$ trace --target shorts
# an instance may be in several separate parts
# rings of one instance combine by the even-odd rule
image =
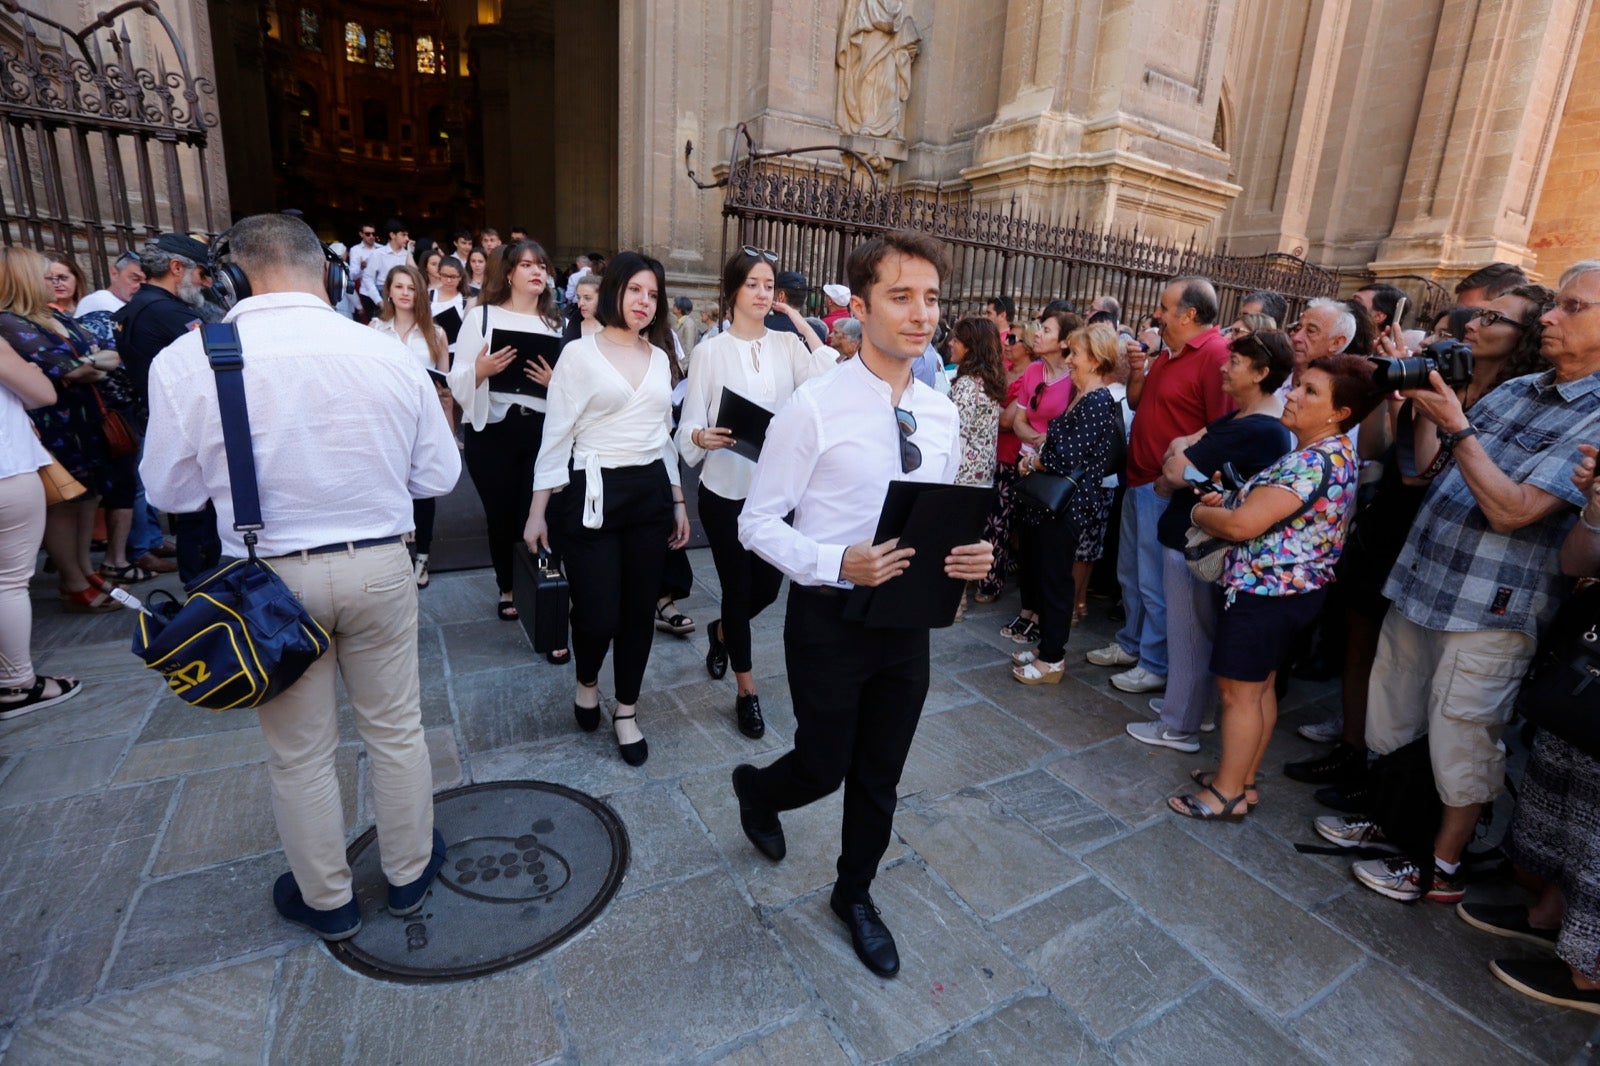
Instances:
[[[1224,600],[1218,605],[1215,634],[1210,661],[1210,670],[1217,678],[1245,682],[1264,682],[1272,676],[1298,636],[1317,619],[1329,591],[1325,587],[1305,593],[1274,596],[1239,593],[1230,605]],[[1217,596],[1222,599],[1224,590],[1219,586]]]

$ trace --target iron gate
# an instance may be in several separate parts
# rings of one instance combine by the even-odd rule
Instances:
[[[86,257],[96,287],[106,285],[110,260],[163,231],[216,233],[206,153],[209,132],[218,122],[202,98],[215,96],[212,84],[194,75],[176,31],[153,0],[123,3],[105,12],[88,27],[76,31],[10,0],[0,0],[0,149],[5,173],[0,185],[0,240]],[[141,15],[150,21],[138,27],[138,43],[152,51],[145,66],[138,65],[126,15]]]

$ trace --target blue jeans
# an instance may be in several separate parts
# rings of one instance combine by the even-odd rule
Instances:
[[[126,547],[126,558],[132,563],[164,544],[165,536],[160,526],[157,511],[147,503],[142,478],[138,478],[137,463],[143,459],[143,438],[139,445],[139,453],[135,465],[135,494],[132,509],[132,521]]]
[[[1190,572],[1182,552],[1163,548],[1165,590],[1171,624],[1169,645],[1170,661],[1161,719],[1167,726],[1179,732],[1192,734],[1197,732],[1207,712],[1216,704],[1218,692],[1215,678],[1209,667],[1216,624],[1216,590],[1213,584],[1201,581]]]
[[[1168,662],[1162,549],[1157,539],[1157,521],[1170,501],[1156,495],[1153,483],[1126,490],[1121,517],[1117,572],[1126,620],[1114,639],[1124,651],[1138,656],[1138,665],[1150,673],[1165,677],[1168,671]]]

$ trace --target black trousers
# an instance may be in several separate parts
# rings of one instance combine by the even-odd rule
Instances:
[[[416,555],[429,555],[431,550],[431,544],[437,509],[437,498],[413,498],[414,546]]]
[[[889,842],[897,788],[929,686],[929,631],[874,629],[843,619],[846,597],[792,585],[787,606],[784,635],[785,656],[796,721],[794,749],[753,776],[758,801],[780,812],[804,806],[845,786],[836,892],[846,899],[858,899],[866,893]]]
[[[1022,608],[1038,613],[1040,621],[1039,658],[1053,664],[1062,660],[1066,643],[1070,635],[1071,619],[1075,604],[1075,584],[1073,570],[1080,535],[1076,526],[1064,518],[1046,518],[1035,523],[1019,519],[1020,546],[1020,590]]]
[[[583,470],[573,470],[569,486],[552,499],[551,508],[558,513],[550,525],[552,545],[565,564],[572,602],[572,648],[578,682],[596,683],[608,649],[614,649],[613,667],[617,702],[630,705],[637,702],[654,634],[654,610],[673,527],[673,494],[664,463],[603,470],[603,517],[600,529],[588,529],[581,524],[586,479]]]
[[[217,525],[217,514],[214,504],[208,501],[203,511],[170,515],[175,541],[176,561],[180,578],[186,584],[217,566],[221,558],[221,548]]]
[[[467,427],[465,434],[464,461],[485,512],[491,560],[500,593],[509,593],[512,588],[512,554],[514,547],[522,538],[531,502],[533,474],[542,436],[544,414],[514,404],[500,422],[487,424],[480,432]]]
[[[710,546],[721,589],[721,636],[727,647],[731,666],[736,673],[752,671],[752,642],[750,621],[776,600],[782,580],[781,572],[741,545],[738,538],[738,522],[744,501],[725,498],[708,489],[701,483],[698,497],[699,515]]]

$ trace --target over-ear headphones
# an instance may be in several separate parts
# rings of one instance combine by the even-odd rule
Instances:
[[[242,268],[228,260],[231,229],[219,235],[211,244],[211,270],[214,288],[228,309],[252,295],[252,289],[248,278]],[[337,305],[347,291],[350,278],[348,268],[340,256],[325,242],[321,246],[325,260],[323,271],[324,289],[331,304]]]

